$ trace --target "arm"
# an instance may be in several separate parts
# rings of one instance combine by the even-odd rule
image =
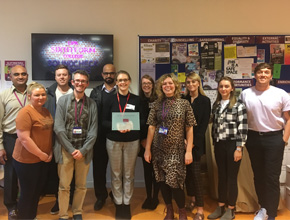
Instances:
[[[5,161],[7,161],[6,151],[5,151],[3,143],[3,131],[2,122],[4,115],[4,107],[1,96],[2,94],[0,96],[0,163],[4,165],[5,165]]]
[[[285,143],[288,143],[288,141],[290,134],[290,111],[286,111],[288,112],[283,112],[283,115],[286,121],[285,127],[284,128],[284,132],[283,139]]]
[[[30,130],[21,130],[17,129],[17,135],[21,143],[26,149],[27,150],[31,153],[38,157],[43,161],[48,162],[51,160],[52,156],[52,154],[49,155],[44,152],[40,150],[33,140],[31,139],[30,134]]]
[[[151,162],[151,146],[153,139],[156,128],[156,126],[150,125],[148,128],[147,140],[145,150],[144,156],[145,160],[149,163]]]
[[[193,159],[192,160],[192,155],[193,139],[193,128],[192,126],[190,127],[186,127],[186,143],[187,143],[186,147],[185,160],[185,164],[188,165],[188,164],[192,163]]]

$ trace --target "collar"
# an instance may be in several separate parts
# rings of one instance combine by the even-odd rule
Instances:
[[[117,89],[117,85],[115,83],[115,85],[110,91],[106,89],[105,84],[103,84],[102,89],[102,91],[104,91],[108,93],[112,93],[113,92]]]

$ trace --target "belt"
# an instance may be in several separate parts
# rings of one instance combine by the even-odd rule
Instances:
[[[250,130],[248,130],[248,133],[250,133],[261,136],[271,136],[281,134],[283,133],[283,130],[273,131],[266,132],[262,132]]]

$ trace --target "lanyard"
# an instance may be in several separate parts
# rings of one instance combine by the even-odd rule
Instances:
[[[165,101],[163,101],[162,114],[162,120],[163,122],[166,117],[169,111],[169,108],[165,108]],[[171,100],[171,102],[169,106],[169,107],[173,105],[172,104],[174,103],[174,100]]]
[[[22,103],[17,95],[15,91],[14,90],[14,94],[22,108],[25,106],[26,102],[27,95],[26,95],[24,100],[24,104],[22,104]]]
[[[78,121],[77,110],[77,102],[75,99],[75,124],[78,125]],[[85,96],[83,96],[83,99],[80,111],[79,116],[79,121],[80,119],[84,105],[84,102]]]
[[[117,97],[119,105],[119,109],[121,113],[125,112],[126,108],[130,95],[130,93],[128,93],[127,99],[126,103],[124,107],[124,108],[123,112],[120,104],[119,93],[117,93]]]

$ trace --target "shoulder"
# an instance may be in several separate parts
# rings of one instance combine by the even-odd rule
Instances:
[[[47,89],[47,93],[51,95],[55,95],[55,92],[57,87],[57,83],[56,82],[54,83],[49,87]]]

